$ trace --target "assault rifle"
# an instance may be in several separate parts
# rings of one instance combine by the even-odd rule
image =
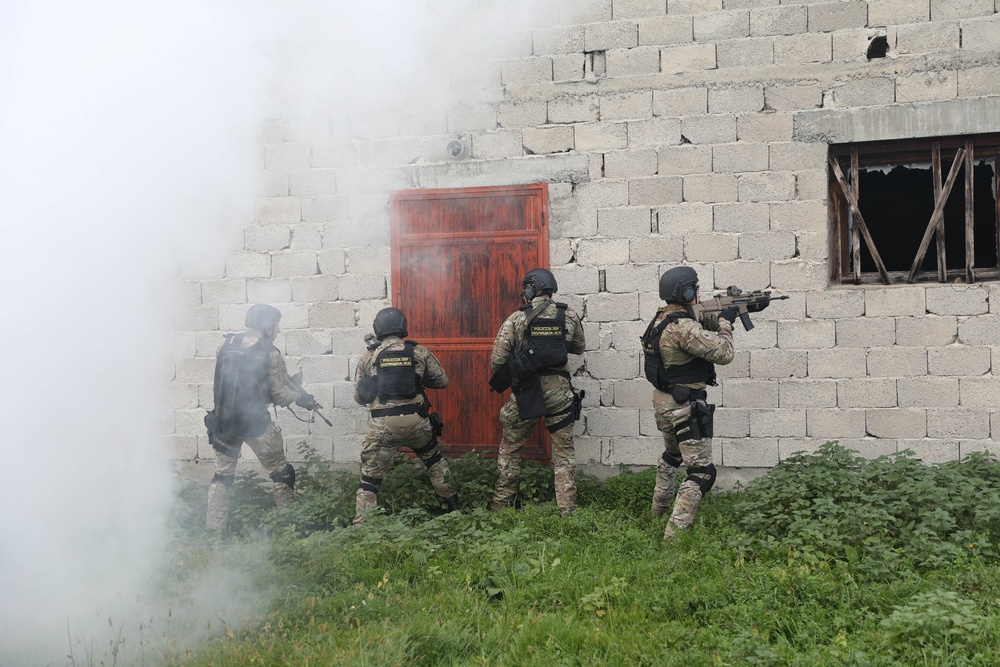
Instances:
[[[375,349],[379,346],[380,342],[377,338],[374,333],[367,333],[364,337],[364,341],[368,350],[370,351]]]
[[[307,394],[301,384],[303,377],[301,371],[289,377],[289,385],[302,394]],[[324,407],[313,399],[312,405],[308,409],[320,417],[328,426],[332,427],[334,425],[319,411]],[[292,413],[298,419],[293,410]],[[301,421],[310,421],[308,420],[300,420]],[[289,405],[289,409],[291,412],[291,408]]]
[[[788,295],[774,296],[771,291],[756,290],[751,292],[744,292],[736,286],[729,286],[725,292],[700,301],[690,306],[696,319],[701,320],[704,315],[710,313],[719,313],[731,307],[738,308],[739,316],[745,330],[748,331],[754,328],[748,313],[761,311],[767,307],[771,301],[789,299]]]

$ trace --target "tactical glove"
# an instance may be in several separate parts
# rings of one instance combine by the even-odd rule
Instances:
[[[313,395],[304,392],[300,397],[295,400],[295,404],[298,406],[308,410],[313,410],[319,407],[315,400]]]
[[[732,325],[734,324],[736,319],[739,315],[739,309],[735,306],[730,306],[720,312],[719,317],[721,319],[725,319]]]

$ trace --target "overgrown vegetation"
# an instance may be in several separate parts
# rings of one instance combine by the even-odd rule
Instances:
[[[581,511],[562,520],[552,500],[551,470],[526,465],[522,511],[484,512],[495,472],[493,461],[470,456],[452,462],[464,504],[463,514],[444,514],[423,471],[403,459],[386,480],[380,498],[388,512],[359,527],[350,526],[356,477],[334,470],[313,453],[300,479],[301,501],[283,513],[274,509],[260,480],[242,476],[234,487],[239,546],[261,534],[275,572],[269,582],[276,603],[267,619],[219,638],[197,654],[171,663],[190,665],[989,665],[1000,663],[1000,575],[996,545],[1000,507],[1000,466],[990,456],[975,455],[962,462],[926,467],[907,454],[868,461],[830,443],[814,454],[793,457],[740,493],[710,493],[694,527],[673,543],[660,543],[664,523],[647,511],[655,472],[623,473],[602,483],[590,477],[581,480]],[[198,543],[197,528],[189,529],[187,549]]]

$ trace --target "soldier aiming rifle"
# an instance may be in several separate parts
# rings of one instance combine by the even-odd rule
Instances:
[[[729,286],[725,292],[689,305],[695,319],[699,321],[703,321],[707,313],[719,314],[732,307],[736,309],[744,329],[748,331],[755,328],[749,316],[750,312],[759,312],[768,306],[771,301],[788,299],[788,295],[773,296],[771,291],[755,290],[751,292],[744,292],[736,286]]]

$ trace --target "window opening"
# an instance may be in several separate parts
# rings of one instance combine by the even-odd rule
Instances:
[[[859,284],[877,282],[885,284],[928,281],[972,283],[984,279],[1000,279],[1000,213],[998,161],[1000,154],[1000,134],[913,141],[883,142],[831,146],[830,157],[831,277],[834,282]]]

